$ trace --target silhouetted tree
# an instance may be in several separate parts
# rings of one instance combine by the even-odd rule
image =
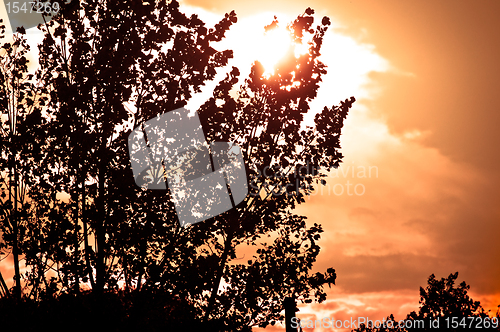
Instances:
[[[21,299],[21,284],[20,257],[24,252],[23,247],[27,237],[26,230],[28,226],[28,210],[32,207],[31,202],[27,198],[27,194],[33,184],[34,173],[40,142],[36,135],[36,129],[41,125],[40,108],[45,102],[42,91],[35,86],[31,80],[33,75],[28,73],[28,60],[25,54],[30,50],[25,37],[25,30],[21,26],[13,36],[11,42],[4,42],[0,49],[0,196],[0,230],[2,238],[0,245],[1,255],[12,253],[14,265],[14,292],[17,299]],[[0,25],[0,38],[4,38],[5,27]]]
[[[41,28],[45,36],[39,48],[39,68],[36,78],[48,99],[41,125],[36,125],[37,138],[40,163],[32,172],[36,175],[29,196],[35,204],[26,218],[28,239],[24,244],[31,298],[45,301],[69,293],[84,298],[82,283],[88,285],[96,295],[123,290],[136,301],[131,310],[148,310],[177,323],[200,322],[217,325],[217,329],[235,330],[267,325],[282,319],[282,299],[291,297],[307,303],[326,300],[323,285],[335,283],[335,270],[330,268],[324,273],[310,273],[319,251],[320,225],[306,225],[306,217],[293,214],[293,208],[312,192],[314,183],[325,184],[326,172],[338,166],[342,158],[339,140],[344,120],[355,99],[351,97],[338,106],[326,107],[315,116],[314,124],[304,124],[304,115],[310,111],[309,104],[315,97],[326,68],[319,58],[324,35],[331,21],[326,17],[314,26],[314,11],[309,8],[288,26],[293,43],[307,43],[308,52],[295,57],[293,47],[270,75],[265,74],[260,63],[254,62],[249,77],[238,86],[240,71],[233,67],[215,89],[212,96],[198,111],[208,142],[233,141],[241,147],[249,180],[249,196],[235,208],[209,220],[185,228],[179,226],[169,191],[144,190],[135,185],[128,154],[127,140],[130,130],[150,119],[185,105],[206,81],[214,79],[217,67],[224,67],[232,56],[232,51],[216,51],[213,46],[237,20],[233,11],[212,28],[208,28],[196,15],[189,17],[180,12],[178,1],[121,1],[93,0],[62,7],[60,14]],[[254,256],[243,259],[235,254],[240,247],[255,248]],[[280,23],[275,20],[265,29],[271,29]]]
[[[57,241],[61,251],[58,257],[52,255],[51,260],[59,265],[58,283],[77,292],[81,281],[89,283],[94,291],[100,292],[105,288],[117,287],[116,281],[125,274],[127,287],[135,279],[136,287],[140,289],[148,258],[146,245],[151,235],[163,230],[151,230],[139,217],[144,210],[150,221],[154,213],[136,202],[134,211],[130,211],[129,199],[141,194],[150,205],[155,203],[151,194],[140,192],[131,181],[123,180],[131,175],[125,142],[126,132],[116,130],[130,121],[140,121],[178,105],[184,105],[193,91],[198,91],[203,82],[213,78],[216,67],[226,64],[230,51],[216,52],[208,42],[220,40],[235,18],[227,16],[210,32],[196,16],[189,18],[179,12],[177,2],[91,1],[61,11],[60,15],[43,27],[45,38],[40,48],[40,70],[37,77],[50,89],[50,104],[46,111],[51,120],[46,127],[46,152],[44,162],[46,173],[55,170],[48,179],[52,200],[49,205],[62,207],[56,228],[64,228],[64,243],[55,237],[47,237],[49,242]],[[69,203],[56,200],[54,193],[66,192],[69,196]],[[135,101],[137,112],[133,115],[125,108],[124,103]],[[174,46],[167,50],[163,46],[172,41]],[[199,43],[193,43],[191,38],[198,38]],[[174,83],[182,77],[182,84]],[[83,252],[79,249],[83,241]]]
[[[292,46],[283,60],[276,65],[273,74],[265,76],[262,64],[257,62],[252,66],[249,78],[245,80],[234,97],[229,93],[238,81],[239,72],[235,67],[216,88],[213,97],[200,108],[202,123],[206,124],[207,140],[216,141],[237,141],[242,148],[250,181],[250,193],[247,198],[226,221],[221,221],[222,239],[219,244],[218,267],[205,317],[221,317],[229,315],[234,322],[240,320],[242,324],[264,326],[281,318],[282,300],[286,297],[294,297],[303,302],[311,302],[313,298],[321,302],[326,298],[322,285],[326,283],[334,283],[336,275],[333,269],[312,275],[310,271],[319,251],[317,243],[323,228],[316,224],[307,229],[304,217],[293,214],[293,208],[304,201],[304,197],[313,191],[312,183],[324,183],[325,172],[339,165],[341,159],[339,139],[344,120],[353,102],[353,98],[331,108],[325,107],[315,118],[315,126],[302,128],[305,114],[309,111],[309,102],[315,97],[322,77],[326,72],[325,65],[318,59],[323,38],[330,21],[326,16],[318,26],[314,26],[313,10],[309,9],[288,25],[292,40],[296,43],[304,43],[309,40],[309,51],[296,57]],[[256,254],[244,263],[236,260],[236,249],[238,245],[256,245],[258,239],[273,234],[271,238],[256,250]],[[217,295],[222,279],[227,284],[225,291]],[[271,29],[279,23],[275,20],[266,28]]]
[[[455,283],[458,277],[458,272],[449,275],[447,278],[442,278],[438,281],[433,274],[429,277],[427,289],[420,288],[420,303],[421,305],[418,316],[424,318],[433,318],[449,316],[472,316],[480,313],[482,308],[479,301],[475,301],[470,298],[467,293],[470,288],[463,280],[456,288]]]
[[[479,301],[475,301],[469,297],[467,293],[470,288],[463,280],[456,288],[455,283],[458,277],[458,272],[450,274],[447,278],[442,278],[438,281],[432,273],[428,280],[428,284],[426,288],[420,288],[420,306],[418,314],[414,311],[408,314],[403,324],[408,325],[399,326],[399,321],[395,320],[394,316],[390,315],[386,320],[393,322],[379,327],[368,326],[364,325],[352,331],[399,331],[436,331],[440,330],[449,331],[453,331],[477,329],[500,330],[500,316],[498,312],[492,317],[483,309]]]

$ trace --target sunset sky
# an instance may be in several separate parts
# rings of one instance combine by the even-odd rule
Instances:
[[[500,301],[500,173],[499,169],[500,115],[500,40],[499,1],[317,1],[206,1],[190,0],[183,2],[189,12],[204,14],[206,18],[236,10],[239,20],[233,29],[257,22],[269,23],[274,14],[284,23],[305,11],[307,7],[315,8],[317,20],[326,15],[332,19],[333,26],[325,39],[322,59],[329,67],[329,75],[324,81],[315,106],[319,109],[326,105],[330,106],[353,95],[357,100],[342,133],[342,151],[345,157],[342,169],[332,174],[326,187],[296,211],[308,217],[310,222],[320,222],[325,230],[320,244],[322,249],[315,268],[322,271],[333,266],[338,274],[337,285],[328,291],[329,297],[325,303],[301,307],[298,316],[304,319],[330,317],[341,319],[362,316],[381,319],[392,313],[400,320],[419,306],[419,286],[426,286],[428,277],[433,274],[440,278],[459,271],[459,282],[464,280],[471,286],[470,295],[495,313]],[[235,48],[235,61],[255,54],[263,59],[267,56],[261,45],[250,40],[241,41],[228,35],[228,46]]]
[[[279,59],[280,44],[255,37],[275,15],[283,25],[311,6],[319,23],[324,15],[331,18],[332,25],[325,38],[322,57],[329,70],[313,107],[317,110],[353,96],[357,98],[342,133],[342,152],[345,156],[342,168],[331,174],[326,187],[297,209],[297,213],[306,215],[310,223],[321,223],[325,231],[320,242],[321,250],[315,269],[321,272],[332,266],[337,272],[337,284],[328,291],[328,299],[324,303],[300,307],[299,318],[333,317],[340,319],[363,316],[379,320],[393,313],[398,320],[419,307],[419,286],[425,286],[430,275],[440,278],[459,271],[459,282],[464,280],[471,286],[470,295],[494,313],[500,303],[500,152],[500,92],[500,0],[459,1],[449,0],[431,1],[387,0],[285,1],[183,0],[185,12],[197,13],[211,25],[233,9],[239,18],[222,46],[235,50],[234,64],[241,66],[243,75],[254,59]],[[195,109],[204,99],[199,96],[188,105]],[[2,272],[10,278],[12,271],[2,262]]]

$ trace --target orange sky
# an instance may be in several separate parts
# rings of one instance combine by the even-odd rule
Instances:
[[[317,18],[327,15],[332,19],[334,28],[329,36],[332,45],[325,44],[324,61],[330,65],[330,74],[318,96],[317,106],[332,105],[354,94],[357,101],[346,123],[342,136],[342,152],[346,157],[341,172],[332,175],[324,192],[311,198],[297,210],[308,217],[311,223],[320,222],[325,230],[321,242],[322,251],[316,266],[319,271],[333,266],[337,271],[337,285],[330,290],[327,303],[300,308],[302,317],[333,317],[342,319],[364,315],[379,320],[393,312],[397,319],[418,308],[419,286],[425,286],[428,276],[434,272],[439,279],[459,270],[459,281],[465,280],[471,287],[470,294],[490,310],[500,304],[500,174],[499,131],[495,128],[500,122],[500,59],[500,0],[459,1],[445,0],[402,1],[398,0],[276,1],[183,0],[183,4],[203,8],[219,16],[234,9],[239,17],[237,25],[262,12],[274,12],[294,17],[310,7],[316,10]],[[358,58],[330,58],[345,49],[360,53]],[[379,172],[360,177],[358,171],[372,166]],[[1,270],[8,276],[11,263],[3,261]],[[357,78],[351,82],[338,81],[347,74]],[[362,195],[353,194],[356,185],[364,190]],[[352,184],[350,196],[346,191],[347,180]]]
[[[342,137],[345,173],[329,180],[330,191],[337,184],[363,184],[365,191],[363,195],[327,192],[313,197],[297,211],[308,216],[310,222],[320,222],[326,230],[321,241],[322,250],[316,268],[321,270],[331,266],[337,269],[338,281],[325,304],[300,308],[302,317],[331,317],[346,318],[366,315],[379,320],[393,312],[397,319],[418,308],[419,286],[425,286],[430,273],[440,278],[459,270],[459,281],[465,280],[471,286],[470,295],[489,309],[495,310],[500,303],[500,235],[499,152],[500,132],[495,128],[500,122],[500,96],[497,92],[500,82],[500,22],[497,17],[500,10],[500,1],[357,1],[226,1],[185,0],[184,4],[200,7],[219,15],[234,9],[241,19],[264,12],[273,12],[296,16],[309,6],[316,10],[318,19],[325,14],[333,19],[336,35],[349,37],[362,47],[370,45],[372,54],[386,61],[386,69],[367,72],[364,83],[352,91],[342,91],[338,96],[333,89],[336,77],[330,77],[326,89],[330,99],[319,96],[322,102],[331,105],[354,94],[358,99],[344,129]],[[347,170],[377,166],[379,177],[360,177]],[[353,72],[365,63],[362,59],[351,68]]]

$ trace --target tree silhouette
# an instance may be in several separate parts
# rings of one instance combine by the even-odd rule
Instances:
[[[93,1],[79,8],[71,7],[44,27],[45,39],[40,48],[40,70],[37,77],[50,89],[50,104],[46,111],[51,120],[46,127],[45,139],[48,143],[44,161],[47,173],[57,168],[57,174],[52,174],[48,180],[52,197],[59,192],[70,194],[69,209],[57,220],[68,241],[58,244],[62,251],[60,256],[51,259],[61,266],[58,282],[65,288],[80,289],[79,283],[88,281],[94,291],[101,292],[104,288],[115,287],[117,279],[116,268],[121,266],[128,287],[132,279],[136,278],[136,288],[140,289],[148,260],[147,247],[150,235],[166,233],[161,229],[153,230],[139,218],[152,220],[155,210],[140,205],[157,203],[150,193],[141,193],[131,181],[123,180],[131,176],[126,144],[126,131],[118,132],[117,128],[131,121],[135,123],[184,104],[193,91],[198,91],[203,82],[213,78],[216,67],[226,64],[230,52],[217,52],[209,46],[209,41],[218,41],[234,20],[234,15],[225,17],[210,33],[196,16],[189,18],[179,12],[177,2],[146,3],[130,1],[118,3],[106,1]],[[124,106],[124,102],[134,102],[137,110],[133,117]],[[161,47],[167,42],[173,42],[173,48],[166,50]],[[48,204],[59,205],[63,202],[55,201]],[[193,37],[201,41],[197,44],[192,42]],[[136,218],[144,212],[148,217]],[[83,241],[83,254],[79,248]]]
[[[411,322],[406,326],[400,326],[392,314],[386,320],[394,323],[383,326],[377,327],[363,325],[352,331],[434,331],[439,330],[452,331],[476,329],[496,330],[500,330],[500,314],[497,312],[495,317],[490,318],[489,314],[482,307],[479,301],[475,301],[469,297],[467,293],[470,287],[465,281],[461,282],[456,288],[455,283],[458,277],[458,272],[450,274],[447,278],[436,279],[433,273],[428,279],[428,284],[425,289],[420,286],[420,306],[418,314],[414,311],[407,315],[406,321]],[[421,322],[420,325],[412,322]]]
[[[474,301],[468,296],[467,292],[471,287],[463,281],[455,288],[455,283],[458,277],[458,272],[449,275],[447,278],[442,278],[438,281],[433,274],[429,277],[427,289],[420,288],[420,302],[421,306],[419,312],[419,317],[426,318],[430,318],[434,319],[438,317],[453,316],[457,317],[462,316],[472,316],[478,314],[481,310],[481,306],[479,301]]]
[[[14,265],[15,297],[19,300],[21,296],[21,285],[20,258],[24,250],[24,243],[27,238],[28,211],[32,206],[27,197],[28,192],[33,184],[33,177],[36,161],[39,157],[37,152],[40,143],[36,136],[36,130],[41,124],[40,108],[46,103],[41,90],[31,82],[33,74],[28,74],[28,60],[25,54],[30,50],[25,38],[25,30],[21,26],[13,36],[12,41],[3,43],[0,50],[0,139],[2,143],[0,150],[0,227],[2,238],[0,245],[1,254],[12,254]],[[5,26],[0,25],[0,35],[4,33]]]
[[[286,58],[276,66],[274,74],[264,77],[262,65],[257,62],[252,66],[250,77],[244,81],[236,97],[231,97],[230,90],[236,84],[239,73],[235,67],[216,88],[213,97],[200,108],[200,116],[207,125],[207,140],[235,141],[240,144],[247,162],[247,172],[250,178],[250,198],[236,210],[236,218],[231,217],[223,226],[224,242],[220,243],[219,266],[205,317],[226,315],[230,308],[235,320],[243,316],[247,324],[265,326],[272,320],[280,319],[281,300],[288,296],[307,302],[311,301],[309,292],[313,290],[315,298],[321,301],[325,298],[321,284],[335,281],[335,272],[332,268],[324,274],[309,275],[310,270],[320,249],[316,243],[322,230],[319,224],[306,229],[305,217],[293,214],[292,210],[295,205],[304,202],[304,197],[312,192],[312,182],[321,182],[324,175],[320,170],[326,171],[337,166],[342,156],[338,151],[340,131],[347,113],[355,98],[341,103],[339,107],[326,108],[315,117],[315,128],[301,129],[303,117],[309,110],[308,104],[315,96],[323,75],[326,71],[325,66],[318,59],[324,34],[330,22],[327,17],[314,29],[313,9],[308,10],[289,25],[291,36],[298,44],[310,36],[309,52],[298,57],[290,50]],[[271,233],[276,235],[272,242],[264,244],[247,263],[226,265],[228,259],[235,259],[235,248],[242,243],[255,244],[257,239]],[[215,300],[216,291],[223,277],[227,284],[227,292]],[[279,23],[275,20],[268,28]],[[218,311],[212,314],[214,306]],[[258,305],[259,311],[254,310]]]
[[[313,192],[313,184],[325,184],[326,173],[342,161],[339,139],[344,120],[355,99],[351,97],[337,106],[325,107],[308,126],[303,116],[310,111],[309,104],[315,97],[326,68],[319,58],[324,35],[331,21],[325,17],[320,24],[314,25],[314,11],[309,8],[288,26],[293,42],[306,44],[309,51],[297,57],[291,48],[272,74],[266,75],[261,64],[254,62],[249,77],[239,84],[239,70],[233,67],[198,111],[207,142],[227,141],[237,143],[241,148],[249,181],[249,196],[235,208],[209,220],[186,227],[180,227],[169,190],[144,190],[135,184],[128,153],[127,139],[132,129],[159,115],[184,106],[206,81],[214,80],[218,68],[226,66],[233,51],[216,51],[213,46],[237,20],[234,12],[228,13],[211,29],[195,15],[189,17],[180,12],[177,1],[119,1],[94,0],[62,7],[61,13],[40,27],[44,33],[43,43],[39,47],[39,68],[35,78],[38,86],[43,86],[41,109],[26,130],[37,144],[36,166],[27,173],[32,181],[28,195],[32,206],[26,209],[26,239],[22,246],[27,268],[26,276],[29,292],[24,298],[49,304],[56,298],[61,305],[52,305],[62,310],[68,294],[92,304],[89,312],[99,313],[111,294],[121,294],[121,305],[128,318],[149,317],[141,326],[151,326],[151,317],[161,318],[157,324],[202,324],[228,330],[249,329],[253,326],[266,326],[282,319],[282,302],[287,296],[307,303],[326,300],[323,285],[335,283],[335,271],[332,267],[323,273],[310,273],[319,251],[320,225],[307,225],[305,217],[294,214],[293,208]],[[238,257],[237,248],[255,249],[251,257]],[[86,287],[101,301],[87,300]],[[280,23],[276,20],[265,29],[271,29]]]

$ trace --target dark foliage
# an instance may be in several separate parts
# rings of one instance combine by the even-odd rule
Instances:
[[[194,319],[193,308],[188,306],[182,301],[168,294],[157,291],[153,292],[142,291],[133,293],[115,292],[107,293],[97,296],[91,292],[83,292],[78,295],[63,294],[56,298],[50,298],[43,301],[36,301],[25,298],[20,302],[5,298],[0,299],[0,320],[2,324],[2,330],[9,331],[17,330],[26,331],[39,331],[43,329],[64,332],[69,330],[82,332],[92,330],[112,332],[135,331],[210,331],[231,331],[242,330],[237,326],[226,325],[221,319],[203,323],[201,320]]]
[[[198,111],[208,142],[233,141],[241,147],[249,180],[249,196],[234,209],[204,222],[184,228],[179,226],[169,191],[144,190],[135,185],[128,154],[127,138],[132,128],[158,115],[183,106],[206,82],[214,79],[218,68],[226,67],[233,51],[217,51],[213,46],[237,20],[235,12],[228,13],[213,27],[207,27],[195,14],[189,17],[180,12],[178,1],[90,0],[65,6],[53,20],[39,27],[44,33],[44,41],[39,47],[39,68],[33,78],[27,74],[23,28],[17,36],[19,47],[2,58],[2,83],[16,76],[15,84],[1,86],[18,97],[13,107],[8,97],[1,99],[3,145],[0,153],[2,250],[14,256],[17,279],[23,278],[24,288],[16,281],[15,299],[3,299],[2,304],[14,321],[29,311],[35,321],[47,317],[56,324],[82,322],[81,327],[90,325],[103,315],[109,322],[108,329],[136,327],[149,330],[176,325],[203,324],[204,328],[246,330],[254,326],[265,326],[283,318],[281,314],[283,298],[292,297],[306,303],[326,300],[324,285],[335,284],[336,274],[334,268],[312,274],[311,270],[320,249],[317,243],[323,230],[320,224],[307,225],[305,217],[294,214],[293,208],[312,192],[314,184],[324,184],[325,173],[338,166],[342,158],[339,141],[343,122],[355,99],[351,97],[338,106],[326,107],[316,115],[313,127],[303,126],[304,115],[310,111],[309,104],[315,97],[326,68],[319,58],[324,35],[331,22],[325,16],[320,24],[314,25],[314,11],[309,8],[288,26],[293,42],[308,43],[309,52],[296,57],[292,51],[277,65],[273,74],[265,76],[261,64],[255,61],[249,76],[238,85],[240,73],[234,66],[219,83],[211,97]],[[237,256],[237,248],[254,248],[253,256],[243,259]],[[21,276],[19,258],[22,254],[26,272]],[[276,19],[266,30],[280,24]]]
[[[385,326],[376,327],[363,325],[353,331],[379,332],[392,331],[398,332],[407,331],[464,331],[477,329],[482,330],[489,330],[500,331],[500,312],[491,317],[481,306],[480,302],[472,300],[467,293],[470,288],[464,281],[457,286],[454,285],[458,277],[458,272],[450,274],[447,278],[442,278],[438,281],[432,273],[428,280],[428,284],[426,288],[420,288],[420,306],[418,314],[414,311],[407,315],[402,324],[408,324],[399,326],[400,319],[396,320],[392,314],[385,320],[393,322],[393,324],[385,324]]]

